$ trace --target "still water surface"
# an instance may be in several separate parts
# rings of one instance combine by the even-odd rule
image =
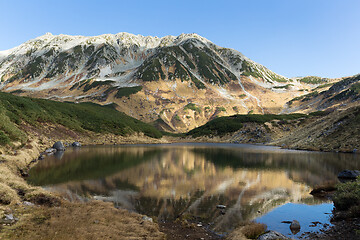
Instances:
[[[297,239],[304,231],[317,231],[324,223],[328,223],[333,205],[325,200],[314,199],[309,193],[314,186],[331,181],[337,181],[337,173],[345,169],[360,169],[360,156],[356,154],[326,153],[286,150],[275,147],[235,144],[189,144],[93,146],[78,148],[68,148],[65,153],[47,157],[30,170],[29,182],[42,186],[53,191],[64,193],[69,200],[93,198],[113,202],[117,207],[121,207],[164,220],[172,220],[182,215],[194,216],[203,223],[208,223],[211,230],[221,234],[230,232],[244,221],[255,221],[267,224],[271,230],[275,230]],[[301,225],[301,232],[291,233],[288,225],[280,222],[297,219]],[[226,206],[226,210],[222,211],[215,206],[220,204]],[[316,221],[322,222],[316,227],[309,227]]]

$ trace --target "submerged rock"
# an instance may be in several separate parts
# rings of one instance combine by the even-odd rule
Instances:
[[[356,170],[345,170],[343,171],[338,174],[338,178],[352,179],[356,179],[359,175],[360,177],[360,171]]]
[[[80,142],[73,142],[72,145],[74,147],[81,147],[81,146]]]
[[[58,141],[54,143],[53,148],[57,150],[58,151],[65,151],[65,148],[62,142],[60,141]]]
[[[258,237],[257,240],[272,240],[285,239],[287,240],[291,238],[288,238],[284,235],[278,232],[274,231],[269,231],[267,232],[266,232]]]
[[[290,225],[290,229],[293,234],[297,234],[299,232],[301,227],[300,224],[297,220],[293,220]]]
[[[49,148],[45,150],[45,154],[50,155],[54,154],[57,150],[54,148]]]

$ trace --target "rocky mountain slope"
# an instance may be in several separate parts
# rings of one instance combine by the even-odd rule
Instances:
[[[306,94],[295,98],[289,101],[283,111],[284,113],[293,112],[310,112],[322,110],[346,109],[352,107],[359,105],[360,95],[360,74],[350,77],[344,78],[339,81],[335,82],[323,81],[323,83]]]
[[[118,109],[135,118],[149,122],[156,121],[157,126],[169,131],[184,132],[203,124],[218,116],[252,112],[257,113],[279,113],[287,102],[315,86],[319,85],[297,79],[288,79],[249,59],[236,50],[220,47],[196,34],[182,34],[178,36],[154,37],[121,33],[113,35],[109,34],[93,37],[46,34],[7,51],[0,52],[0,90],[22,95],[65,101],[90,101],[102,104],[116,103]]]

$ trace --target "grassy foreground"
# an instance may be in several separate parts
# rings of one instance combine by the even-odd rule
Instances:
[[[29,185],[25,180],[28,170],[36,161],[41,152],[59,140],[70,142],[79,141],[83,144],[143,143],[159,142],[162,134],[153,127],[115,110],[113,106],[102,106],[90,103],[64,103],[46,100],[15,96],[7,93],[0,93],[0,239],[107,239],[164,239],[164,234],[159,231],[156,223],[144,222],[141,215],[115,209],[113,205],[101,202],[71,203],[63,200],[62,197],[38,187]],[[6,220],[7,215],[16,218],[16,220]]]
[[[355,181],[351,181],[344,183],[342,183],[337,186],[337,190],[332,199],[333,199],[335,210],[339,212],[340,211],[346,211],[347,213],[347,217],[359,217],[360,215],[360,177]]]

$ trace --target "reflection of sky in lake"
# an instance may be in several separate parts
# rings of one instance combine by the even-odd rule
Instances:
[[[333,208],[333,203],[326,203],[315,205],[298,204],[292,203],[288,203],[274,209],[266,214],[256,219],[257,222],[263,223],[267,225],[269,229],[280,232],[281,233],[292,238],[297,238],[305,232],[316,231],[322,228],[325,223],[330,225],[331,212]],[[299,232],[295,235],[291,233],[290,228],[290,224],[282,223],[282,221],[291,221],[296,219],[300,224],[301,228]],[[309,227],[314,224],[311,222],[321,222],[315,227]]]

